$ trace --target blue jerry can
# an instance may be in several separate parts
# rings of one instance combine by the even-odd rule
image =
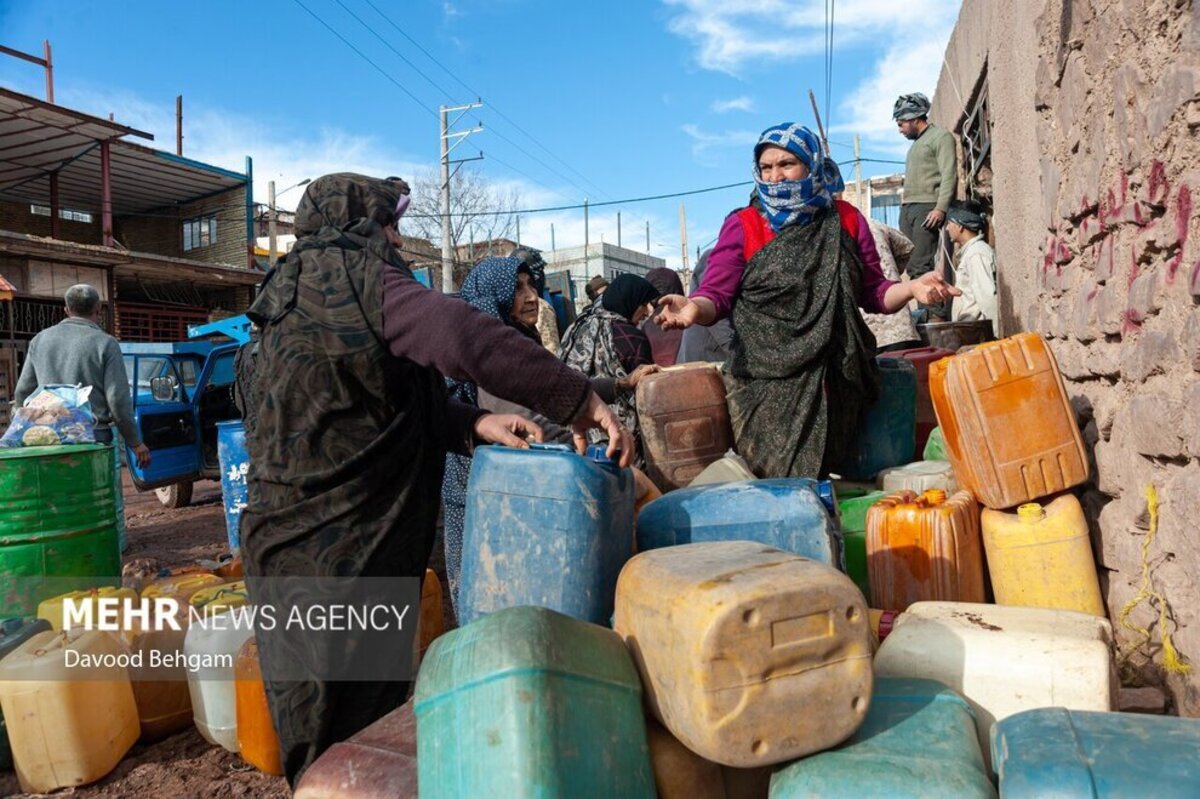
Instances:
[[[655,793],[638,674],[623,641],[612,631],[541,608],[521,607],[502,610],[434,640],[422,664],[415,691],[419,793],[422,799],[457,799],[461,797],[503,797],[507,799],[612,799],[654,799]]]
[[[771,778],[770,799],[794,799],[798,797],[887,797],[891,798],[950,797],[957,799],[987,799],[997,795],[986,773],[971,708],[961,696],[940,683],[925,679],[877,677],[870,708],[863,724],[847,742],[836,749],[804,758],[776,772]]]
[[[764,544],[844,570],[839,534],[823,498],[819,494],[820,487],[817,481],[805,478],[776,478],[708,485],[672,491],[644,506],[637,518],[637,547],[639,552],[669,546],[704,542],[746,540]]]
[[[877,474],[885,469],[906,464],[912,461],[915,448],[916,430],[917,377],[914,365],[906,359],[879,357],[876,362],[880,377],[879,398],[867,413],[862,423],[858,437],[843,463],[833,468],[834,472],[847,480],[873,480]]]
[[[249,464],[249,457],[245,441],[245,429],[241,419],[217,423],[218,458],[221,470],[221,485],[228,540],[231,552],[236,555],[240,548],[240,521],[242,513],[248,503],[247,475]]]
[[[620,467],[593,449],[587,457],[579,456],[567,445],[533,445],[529,450],[490,445],[476,450],[468,483],[464,528],[464,545],[458,614],[463,625],[499,609],[522,605],[542,606],[585,621],[606,625],[612,614],[616,582],[622,566],[632,556],[634,491],[632,471]]]
[[[1200,796],[1200,720],[1108,712],[1068,710],[1063,708],[1040,708],[1019,713],[997,722],[992,732],[993,767],[1000,778],[1000,796],[1015,799],[1052,796],[1063,799],[1104,798],[1194,799]]]

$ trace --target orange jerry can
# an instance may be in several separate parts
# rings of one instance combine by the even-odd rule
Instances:
[[[1083,443],[1055,358],[1045,340],[1037,334],[1027,333],[980,345],[965,353],[930,364],[930,393],[945,442],[946,453],[961,487],[972,493],[986,508],[1005,509],[1063,491],[1087,481],[1089,470]]]
[[[269,709],[262,676],[256,639],[252,637],[245,641],[238,653],[234,666],[237,728],[237,740],[241,756],[247,763],[268,774],[280,775],[284,773],[281,762],[280,745]]]
[[[426,651],[433,641],[444,633],[444,618],[442,586],[437,574],[432,569],[427,569],[423,580],[420,603],[419,644],[419,654],[422,659]]]
[[[711,463],[721,458],[733,445],[733,436],[724,383],[720,373],[712,364],[689,364],[665,369],[641,380],[635,393],[648,476],[663,493],[684,487]]]
[[[867,517],[867,544],[868,576],[873,602],[881,608],[902,611],[916,601],[936,600],[981,603],[985,601],[984,569],[980,531],[980,509],[969,493],[960,491],[949,498],[941,489],[932,489],[920,494],[904,491],[888,495],[870,508]]]

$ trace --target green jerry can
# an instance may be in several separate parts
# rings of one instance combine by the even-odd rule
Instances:
[[[421,667],[415,691],[419,793],[422,799],[457,799],[461,797],[504,797],[508,799],[655,799],[655,790],[637,671],[622,640],[610,630],[541,607],[522,606],[495,611],[466,626],[443,635],[432,644]]]
[[[865,488],[854,486],[838,486],[837,494],[846,564],[846,572],[860,589],[870,605],[871,600],[867,570],[866,535],[866,516],[870,506],[887,495],[880,491],[869,491]]]
[[[910,798],[923,797],[954,797],[958,799],[995,799],[996,793],[985,768],[972,709],[962,697],[944,685],[932,680],[882,677],[877,679],[868,715],[855,734],[842,746],[798,761],[777,771],[771,778],[769,799],[789,799],[818,796],[830,799],[868,797]]]
[[[39,601],[73,590],[120,584],[121,570],[113,479],[113,458],[109,446],[87,444],[0,449],[0,617],[36,616]]]

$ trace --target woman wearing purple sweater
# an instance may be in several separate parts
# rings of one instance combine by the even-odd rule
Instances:
[[[866,219],[852,206],[832,198],[845,187],[836,163],[824,155],[817,137],[803,126],[788,122],[765,130],[754,150],[755,197],[751,205],[727,217],[699,289],[686,298],[679,294],[662,298],[658,320],[664,329],[709,325],[728,316],[736,329],[726,381],[737,449],[760,477],[820,476],[837,469],[856,433],[862,415],[877,398],[878,384],[873,361],[875,341],[857,309],[892,314],[913,299],[932,304],[959,293],[933,272],[907,284],[885,280]]]

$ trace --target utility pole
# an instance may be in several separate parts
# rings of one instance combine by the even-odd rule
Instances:
[[[183,156],[183,95],[178,95],[176,99],[176,155]]]
[[[690,278],[689,259],[687,239],[687,231],[685,205],[681,202],[679,213],[680,222],[681,252],[683,279],[686,286],[686,281]]]
[[[589,221],[589,209],[588,198],[585,196],[583,204],[585,235],[585,260],[587,255],[586,248],[590,244]]]
[[[648,255],[650,252],[650,225],[649,220],[646,220],[645,226],[646,246],[646,251]]]
[[[516,217],[516,241],[519,246],[521,241],[520,224],[520,218],[518,214]]]
[[[860,157],[860,138],[858,134],[855,134],[854,141],[855,173],[855,197],[856,205],[860,211],[865,213],[862,192],[861,162]]]
[[[617,213],[617,245],[618,247],[622,246],[621,219],[621,213],[619,210]]]
[[[454,292],[454,280],[453,271],[454,261],[452,243],[450,180],[452,176],[450,170],[450,153],[471,134],[482,130],[482,124],[468,130],[451,133],[450,128],[468,111],[482,106],[481,101],[463,106],[451,107],[441,106],[440,110],[441,188],[440,186],[442,241],[442,290],[446,295]],[[461,159],[455,161],[455,172],[463,162],[482,159],[482,152],[477,158]],[[452,121],[448,120],[451,112],[462,112]]]
[[[268,255],[267,268],[270,269],[274,264],[277,239],[277,230],[276,199],[275,182],[272,180],[268,182]]]
[[[551,241],[551,249],[552,251],[556,250],[555,233],[554,223],[551,223],[550,227]]]

